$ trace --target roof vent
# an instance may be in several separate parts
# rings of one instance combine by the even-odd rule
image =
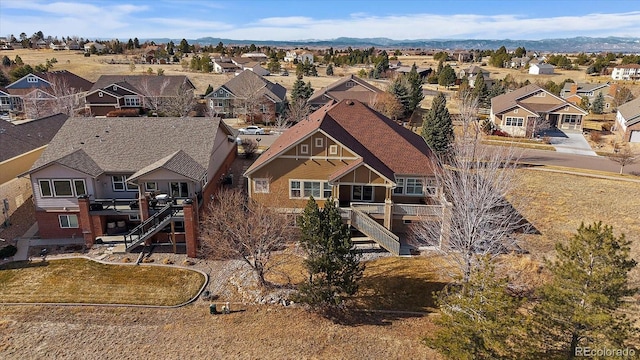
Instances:
[[[354,102],[351,100],[349,100],[345,103],[350,106],[354,105]]]

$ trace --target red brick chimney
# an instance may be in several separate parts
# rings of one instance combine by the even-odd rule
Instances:
[[[183,203],[184,222],[185,232],[185,236],[186,248],[187,256],[193,258],[197,257],[198,238],[198,234],[197,205],[190,199],[186,199]]]
[[[87,248],[91,248],[94,243],[95,237],[93,223],[90,213],[90,201],[88,196],[84,195],[78,197],[79,213],[79,224],[81,228],[84,240]]]

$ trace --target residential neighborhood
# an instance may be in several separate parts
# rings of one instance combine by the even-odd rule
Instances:
[[[365,9],[357,2],[262,4],[246,1],[215,4],[198,0],[188,4],[145,0],[131,4],[73,1],[59,4],[0,3],[0,170],[0,358],[10,359],[69,358],[436,359],[494,359],[635,358],[640,352],[640,220],[640,46],[633,7],[625,14],[588,1],[580,5],[558,0],[552,13],[540,15],[539,4],[522,3],[516,27],[508,11],[488,1],[422,4],[403,0],[393,4],[375,1]]]

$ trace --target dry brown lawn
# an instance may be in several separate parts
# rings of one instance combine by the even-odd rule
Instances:
[[[0,266],[0,303],[13,303],[17,302],[34,303],[83,303],[161,305],[169,306],[184,303],[196,295],[206,280],[203,275],[197,272],[183,269],[153,266],[135,266],[109,265],[85,259],[54,260],[10,263]]]

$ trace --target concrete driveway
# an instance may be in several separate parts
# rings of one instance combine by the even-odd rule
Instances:
[[[575,131],[555,129],[550,129],[545,132],[544,136],[550,137],[550,143],[553,145],[557,152],[579,155],[594,156],[598,156],[592,149],[587,141],[584,137],[581,131]]]

